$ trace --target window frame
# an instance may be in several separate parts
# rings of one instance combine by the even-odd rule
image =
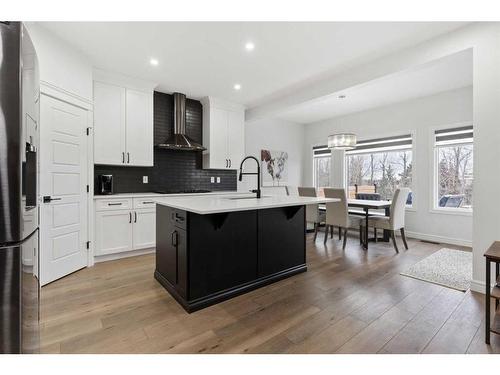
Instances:
[[[418,194],[416,188],[416,184],[415,177],[417,173],[417,168],[416,157],[417,153],[416,144],[416,130],[408,130],[406,131],[401,131],[388,133],[384,134],[380,134],[359,138],[358,141],[368,141],[372,139],[383,138],[395,137],[407,135],[411,135],[412,143],[411,149],[412,153],[412,179],[410,188],[413,193],[412,204],[411,206],[405,205],[405,211],[416,212],[418,204]],[[347,159],[350,154],[344,153],[344,160],[343,164],[344,170],[343,176],[345,188],[347,192],[349,188],[348,183],[348,166]],[[365,153],[360,153],[357,155],[364,154],[369,154],[373,152],[367,152]],[[394,149],[393,151],[398,151],[398,149]]]
[[[431,193],[430,206],[429,212],[437,214],[441,214],[465,216],[473,216],[473,208],[463,208],[441,207],[438,206],[439,191],[439,170],[438,166],[439,156],[439,149],[447,146],[441,145],[436,145],[435,138],[435,131],[450,129],[468,126],[473,126],[473,122],[463,122],[459,123],[430,127],[430,143],[429,141],[430,150],[429,154],[432,155],[432,177],[430,180],[431,185],[430,189]],[[449,145],[468,145],[472,144],[474,154],[474,140],[471,142],[458,142]],[[474,175],[474,168],[473,170],[473,177]],[[474,167],[474,161],[473,163],[473,169]]]
[[[313,184],[311,185],[317,189],[321,189],[315,185],[317,185],[316,166],[316,159],[326,157],[326,153],[325,156],[315,156],[314,151],[314,147],[318,147],[323,145],[318,144],[312,146],[312,180]],[[329,155],[330,159],[330,172],[329,176],[330,184],[331,186],[332,180],[331,182],[332,176],[332,153],[331,150]]]

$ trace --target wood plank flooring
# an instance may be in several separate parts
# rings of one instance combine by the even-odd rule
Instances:
[[[409,240],[410,249],[396,254],[390,243],[371,244],[368,252],[361,250],[357,237],[349,237],[347,249],[343,251],[336,235],[323,246],[322,236],[313,244],[312,234],[307,236],[308,272],[290,278],[188,315],[153,278],[154,254],[101,263],[75,273],[42,288],[41,318],[42,322],[41,340],[43,353],[500,353],[500,336],[492,334],[491,346],[484,345],[484,296],[470,292],[464,293],[399,275],[405,269],[443,247],[454,247]]]

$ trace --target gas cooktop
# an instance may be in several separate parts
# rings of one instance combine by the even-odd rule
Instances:
[[[183,190],[161,190],[155,191],[155,193],[164,194],[190,194],[207,193],[211,192],[210,190],[198,189],[187,189]]]

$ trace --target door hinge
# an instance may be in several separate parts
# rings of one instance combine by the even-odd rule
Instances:
[[[86,248],[89,249],[90,249],[90,241],[87,241],[86,244]]]
[[[86,190],[88,194],[89,192],[89,185],[86,185]]]
[[[88,127],[86,129],[86,134],[87,136],[90,135],[90,129],[92,128]]]

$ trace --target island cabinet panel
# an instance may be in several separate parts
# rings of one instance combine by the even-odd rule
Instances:
[[[258,222],[258,277],[265,277],[279,272],[285,270],[305,265],[306,261],[305,246],[305,206],[293,206],[262,210],[259,211]]]
[[[190,277],[189,298],[193,300],[252,281],[257,278],[257,239],[256,235],[257,227],[257,211],[242,211],[207,215],[200,215],[189,212],[189,271]]]

